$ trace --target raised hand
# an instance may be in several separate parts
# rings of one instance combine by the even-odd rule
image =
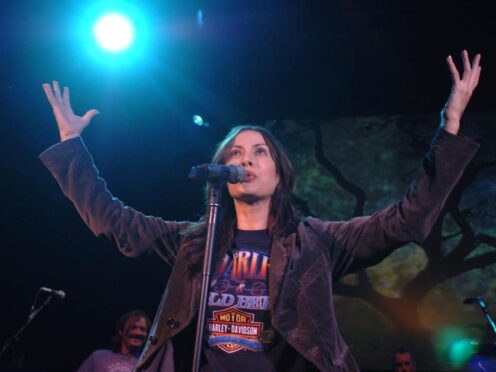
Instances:
[[[64,141],[81,135],[81,134],[88,125],[93,117],[100,113],[94,109],[89,110],[82,116],[75,115],[71,107],[70,100],[69,88],[65,87],[62,94],[61,94],[59,85],[57,81],[53,81],[53,90],[51,84],[45,83],[42,85],[51,106],[52,106],[58,127],[61,141]]]
[[[465,49],[462,53],[463,73],[461,77],[451,56],[446,57],[453,83],[451,93],[446,103],[444,108],[441,112],[441,125],[449,132],[453,134],[457,134],[459,130],[461,117],[471,97],[473,92],[478,85],[481,69],[480,63],[481,55],[477,53],[471,64],[469,58],[468,53]]]

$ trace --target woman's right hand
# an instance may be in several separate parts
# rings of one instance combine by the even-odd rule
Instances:
[[[70,102],[69,88],[64,87],[63,94],[61,94],[59,85],[57,81],[53,81],[53,86],[47,83],[42,85],[49,102],[53,109],[60,135],[61,142],[63,141],[80,136],[81,134],[88,125],[93,117],[100,113],[94,109],[89,110],[82,116],[78,116],[73,113]]]

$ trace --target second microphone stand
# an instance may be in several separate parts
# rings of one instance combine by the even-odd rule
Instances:
[[[6,340],[0,352],[0,360],[6,351],[13,343],[18,341],[20,336],[23,332],[36,317],[41,311],[43,309],[49,304],[53,297],[53,295],[49,294],[45,301],[38,307],[35,307],[38,297],[40,291],[38,289],[35,299],[31,308],[30,313],[26,321],[22,327],[11,337]]]
[[[489,312],[485,301],[483,297],[478,297],[477,300],[477,302],[487,320],[489,324],[490,325],[494,335],[496,335],[496,325]]]

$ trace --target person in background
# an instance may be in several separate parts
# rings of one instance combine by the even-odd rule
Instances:
[[[76,372],[112,372],[116,371],[123,372],[132,372],[137,362],[150,328],[150,320],[146,313],[140,310],[134,310],[123,315],[117,323],[111,350],[105,349],[100,349],[95,351],[82,363]]]
[[[393,372],[412,372],[416,371],[416,367],[411,352],[404,348],[400,348],[394,353],[393,360]]]

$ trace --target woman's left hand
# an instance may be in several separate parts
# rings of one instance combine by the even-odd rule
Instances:
[[[451,93],[441,113],[441,126],[451,133],[456,135],[459,131],[461,118],[466,107],[474,91],[478,84],[481,68],[480,63],[481,55],[477,53],[471,64],[469,58],[468,53],[465,49],[462,53],[463,69],[463,76],[461,77],[451,56],[446,57],[453,83]]]

